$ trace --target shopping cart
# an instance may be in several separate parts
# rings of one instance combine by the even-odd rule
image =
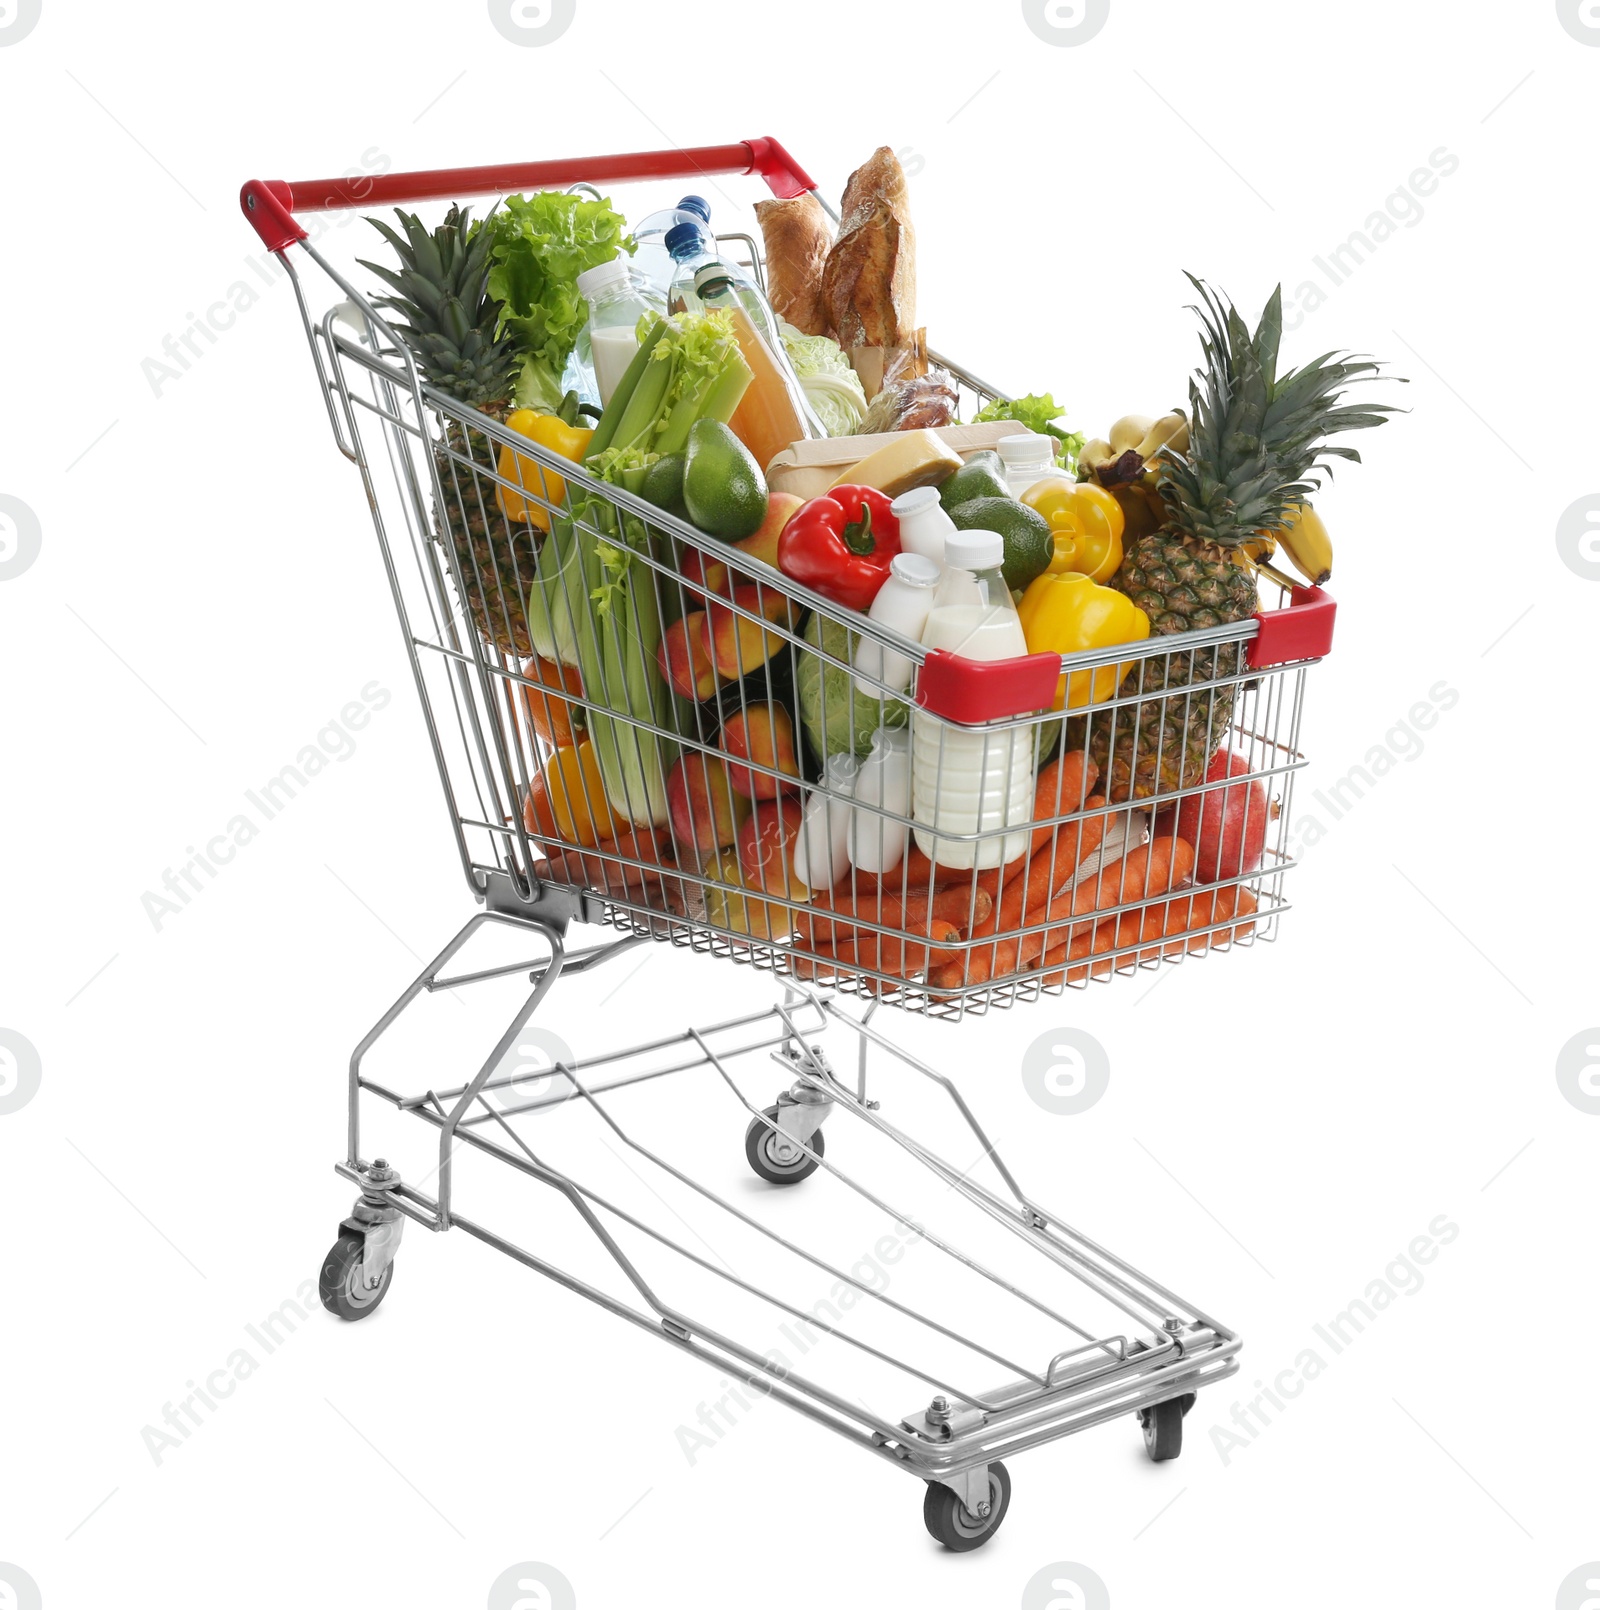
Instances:
[[[778,142],[762,139],[720,147],[303,183],[250,181],[241,194],[246,215],[293,282],[336,444],[362,476],[466,881],[482,906],[360,1043],[350,1062],[347,1177],[363,1193],[322,1269],[323,1302],[346,1320],[369,1315],[387,1294],[404,1220],[470,1234],[924,1478],[928,1529],[949,1548],[972,1549],[994,1535],[1010,1499],[1003,1457],[1128,1412],[1138,1415],[1153,1459],[1174,1457],[1195,1391],[1236,1371],[1237,1336],[1081,1235],[1023,1191],[951,1081],[894,1045],[872,1022],[880,1004],[948,1019],[1273,936],[1281,913],[1305,674],[1330,644],[1333,601],[1306,587],[1254,619],[1136,645],[979,665],[883,630],[432,388],[371,300],[316,248],[294,214],[561,187],[758,173],[781,198],[817,189]],[[784,812],[797,784],[863,833],[895,836],[908,853],[850,917],[850,942],[819,947],[807,890],[735,887],[715,854],[678,830],[616,832],[569,792],[564,816],[535,809],[556,717],[605,715],[645,768],[670,754],[684,789],[725,755],[718,734],[783,709],[806,713],[792,754],[740,752],[755,822]],[[702,612],[730,635],[735,670],[700,703],[677,702],[670,720],[625,716],[610,687],[552,688],[533,661],[522,602],[538,577],[534,513],[619,546],[669,624]],[[1171,943],[1143,943],[1147,891],[1096,898],[1090,923],[1063,924],[1050,889],[1008,928],[976,922],[988,871],[1018,835],[1138,844],[1155,813],[1220,788],[1203,764],[1224,742],[1240,757],[1224,785],[1261,782],[1275,797],[1261,864],[1184,890],[1214,902]],[[1098,794],[1000,804],[994,827],[939,832],[937,860],[969,869],[941,886],[945,902],[967,895],[967,923],[910,933],[917,819],[830,782],[820,748],[867,754],[875,731],[905,728],[940,757],[972,739],[1045,758],[1072,749],[1100,755]],[[703,1166],[645,1143],[649,1120],[624,1127],[613,1091],[645,1102],[663,1077],[709,1085],[706,1102],[743,1116],[749,1166],[774,1186],[818,1176],[866,1215],[902,1228],[940,1269],[925,1305],[889,1293],[696,1182]],[[561,1053],[536,1077],[518,1059],[529,1023],[561,976],[580,977],[649,940],[709,953],[779,975],[781,1004],[634,1046]],[[368,1054],[414,1001],[521,975],[532,987],[488,1057],[465,1084],[398,1089],[367,1072]],[[558,1192],[627,1288],[621,1295],[460,1215],[453,1204],[454,1162],[466,1147]],[[903,1395],[884,1408],[725,1332],[665,1287],[705,1294],[703,1284],[831,1338]],[[631,1169],[764,1249],[762,1286],[737,1273],[738,1263],[663,1233],[659,1212],[584,1179],[583,1135],[625,1145]],[[944,1093],[976,1160],[958,1168],[927,1140],[888,1122],[868,1094],[868,1049],[876,1067],[918,1075]],[[363,1092],[439,1130],[433,1195],[361,1152]],[[872,1301],[832,1306],[783,1287],[777,1269],[833,1278]],[[452,973],[468,942],[509,932],[536,952]],[[868,1183],[870,1166],[939,1189],[933,1214]],[[565,937],[574,920],[612,926],[618,937],[569,954]],[[912,662],[908,689],[872,669],[860,643]],[[297,262],[323,273],[341,298],[318,318]],[[1001,394],[936,353],[968,406]],[[685,579],[689,550],[729,568],[726,587]],[[778,1064],[783,1089],[774,1104],[749,1088],[763,1054]],[[761,247],[742,233],[717,237],[762,275]],[[855,1120],[827,1158],[822,1123],[838,1110]],[[569,585],[552,595],[572,626],[589,598]],[[1083,942],[1134,919],[1129,948]],[[1012,1377],[997,1388],[970,1385],[975,1360]],[[858,1307],[889,1326],[879,1341],[860,1333]],[[956,1209],[970,1222],[946,1231],[933,1218]],[[1054,708],[1060,678],[1084,692]],[[961,1281],[987,1294],[948,1305]]]

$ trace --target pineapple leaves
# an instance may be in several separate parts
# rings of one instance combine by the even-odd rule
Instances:
[[[1341,404],[1348,387],[1381,378],[1380,364],[1348,353],[1326,352],[1300,368],[1278,374],[1283,326],[1281,286],[1272,292],[1253,335],[1235,306],[1194,275],[1188,275],[1201,303],[1191,308],[1200,321],[1203,364],[1190,380],[1191,428],[1188,454],[1162,463],[1159,484],[1172,509],[1172,527],[1204,543],[1233,548],[1259,531],[1284,529],[1291,506],[1319,488],[1330,458],[1361,462],[1356,449],[1330,443],[1329,437],[1382,424],[1397,409],[1385,404]]]
[[[395,294],[377,299],[376,304],[405,320],[398,331],[428,383],[475,407],[490,408],[505,402],[510,394],[516,355],[511,340],[495,338],[502,308],[488,291],[489,258],[495,235],[493,216],[475,224],[469,211],[453,205],[438,228],[428,231],[417,216],[396,208],[403,235],[378,218],[368,219],[395,254],[400,269],[360,260]]]

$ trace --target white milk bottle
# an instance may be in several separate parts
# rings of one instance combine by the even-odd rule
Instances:
[[[1034,796],[1034,733],[1032,727],[962,728],[914,708],[912,790],[916,845],[935,862],[952,868],[995,867],[1012,861],[1027,849]],[[946,538],[946,571],[936,591],[922,638],[923,645],[984,662],[1027,654],[1024,632],[1001,571],[1003,544],[1000,534],[986,531],[954,531]],[[942,834],[988,835],[980,839],[946,838]]]
[[[910,830],[903,819],[911,815],[911,734],[905,730],[881,727],[874,731],[870,753],[862,762],[854,783],[854,798],[858,803],[851,812],[848,852],[851,865],[864,872],[883,874],[899,866],[906,852]]]
[[[792,870],[813,892],[832,888],[849,870],[849,832],[853,809],[842,800],[852,794],[861,763],[853,753],[833,754],[827,758],[823,780],[805,801],[800,828],[792,849]]]
[[[919,554],[901,552],[892,559],[889,578],[881,585],[868,611],[868,620],[890,628],[915,641],[920,641],[942,572],[938,564]],[[910,685],[915,664],[907,657],[862,634],[853,655],[858,690],[869,699],[881,698],[885,690],[902,694]]]

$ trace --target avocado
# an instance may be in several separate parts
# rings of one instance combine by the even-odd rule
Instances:
[[[958,505],[982,497],[1008,497],[1009,493],[1002,462],[996,451],[984,450],[972,455],[940,485],[940,501],[947,513]]]
[[[767,516],[768,491],[761,467],[730,428],[719,421],[702,419],[690,429],[683,480],[683,497],[691,520],[702,531],[731,543],[757,532]]]
[[[1014,591],[1021,591],[1048,568],[1054,554],[1054,537],[1049,523],[1033,509],[1006,495],[976,497],[958,504],[948,511],[954,526],[964,530],[986,530],[1000,533],[1004,546],[1003,574],[1007,585]]]
[[[675,453],[661,458],[646,471],[640,493],[644,500],[669,513],[682,518],[687,518],[683,489],[687,459],[685,454]]]

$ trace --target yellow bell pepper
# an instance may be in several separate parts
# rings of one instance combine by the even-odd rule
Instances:
[[[559,508],[565,496],[566,478],[503,446],[498,459],[497,501],[502,512],[512,521],[527,521],[542,531],[550,530],[551,514],[545,503]],[[506,420],[507,427],[561,457],[580,464],[586,453],[594,430],[576,426],[557,414],[543,413],[527,408],[514,411]]]
[[[1074,571],[1046,572],[1030,584],[1017,608],[1030,653],[1071,654],[1146,639],[1150,631],[1149,617],[1121,592],[1096,584],[1086,575]],[[1110,698],[1128,671],[1138,663],[1137,659],[1065,675],[1059,680],[1053,709],[1078,708]]]
[[[543,779],[550,811],[560,836],[566,843],[590,847],[616,837],[617,825],[608,803],[598,756],[592,743],[585,740],[574,746],[555,749],[545,764]]]
[[[1094,582],[1105,582],[1115,573],[1123,558],[1124,511],[1114,495],[1094,482],[1074,482],[1058,475],[1035,482],[1019,499],[1039,513],[1050,523],[1055,541],[1055,554],[1048,568],[1055,573],[1071,571],[1087,575]]]

